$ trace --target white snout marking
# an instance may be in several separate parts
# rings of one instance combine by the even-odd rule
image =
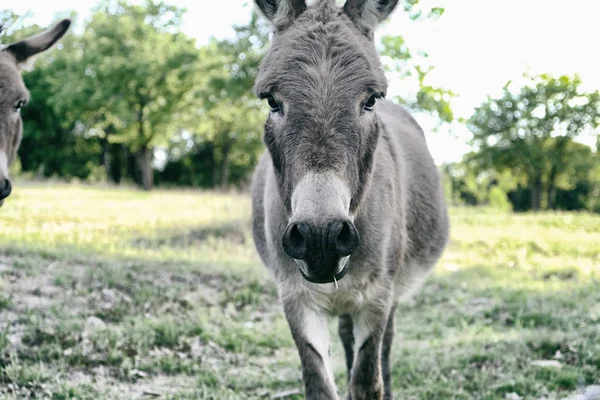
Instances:
[[[324,173],[308,173],[303,177],[294,190],[291,201],[292,211],[291,223],[298,221],[309,221],[315,223],[324,222],[331,220],[352,220],[349,211],[351,199],[350,191],[346,183],[344,183],[340,177],[333,172],[329,171]],[[335,274],[339,274],[348,262],[349,256],[340,259]],[[308,276],[308,268],[305,262],[301,260],[295,260],[300,269]]]
[[[347,185],[333,172],[326,172],[324,173],[307,173],[297,185],[293,192],[291,201],[292,211],[292,220],[297,220],[315,218],[341,218],[345,217],[349,218],[349,212],[351,197],[350,191]]]
[[[8,159],[6,154],[4,151],[0,151],[0,180],[8,179],[9,178],[8,169]]]

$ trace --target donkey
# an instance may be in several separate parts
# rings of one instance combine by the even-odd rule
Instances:
[[[439,175],[428,149],[422,129],[404,108],[384,100],[387,82],[374,45],[374,30],[397,6],[398,0],[347,0],[342,9],[332,0],[320,0],[309,6],[302,0],[255,0],[256,5],[274,27],[271,46],[263,61],[255,83],[255,94],[267,100],[270,110],[263,133],[267,149],[256,168],[252,183],[253,237],[260,257],[275,279],[286,317],[301,360],[306,399],[337,399],[338,395],[329,363],[328,316],[339,316],[339,333],[344,347],[351,400],[391,399],[390,356],[394,331],[394,313],[397,302],[416,290],[442,254],[448,240],[449,222]]]
[[[68,19],[64,19],[56,24],[53,28],[24,40],[11,44],[0,50],[0,207],[5,199],[10,195],[12,188],[9,178],[8,168],[15,160],[22,137],[22,119],[19,111],[29,101],[29,93],[25,86],[20,72],[31,67],[36,55],[50,48],[65,34],[72,22]]]

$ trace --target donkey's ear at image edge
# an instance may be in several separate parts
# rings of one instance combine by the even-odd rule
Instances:
[[[6,49],[2,50],[12,53],[16,60],[20,68],[26,70],[31,68],[36,55],[52,47],[68,30],[71,24],[71,19],[63,19],[51,28],[41,33],[10,45]]]
[[[287,27],[299,16],[307,9],[306,0],[254,0],[257,7],[266,18],[270,20],[277,29],[281,30]]]
[[[395,9],[399,2],[398,0],[347,0],[343,7],[344,12],[353,20],[357,27],[367,34],[372,33],[378,25],[388,17]]]

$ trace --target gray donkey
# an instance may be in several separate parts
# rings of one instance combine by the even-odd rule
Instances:
[[[348,0],[341,9],[331,0],[321,0],[310,6],[303,0],[255,0],[257,6],[274,25],[272,44],[262,64],[255,86],[256,94],[268,101],[271,110],[265,125],[264,138],[267,149],[255,171],[252,187],[254,241],[262,260],[276,280],[286,317],[300,356],[307,399],[338,399],[329,362],[328,315],[339,316],[339,332],[345,351],[351,399],[356,400],[391,399],[390,358],[394,328],[394,312],[397,302],[416,289],[441,255],[447,242],[449,224],[438,172],[427,147],[423,131],[405,109],[383,99],[386,92],[387,82],[374,45],[373,31],[396,7],[398,0]]]
[[[0,50],[0,207],[3,203],[4,199],[10,195],[12,188],[8,174],[8,167],[14,162],[22,137],[22,121],[20,113],[21,108],[28,102],[29,95],[21,76],[21,71],[30,67],[36,54],[48,49],[60,39],[68,29],[71,23],[69,19],[64,19],[48,30],[37,35],[10,45]]]

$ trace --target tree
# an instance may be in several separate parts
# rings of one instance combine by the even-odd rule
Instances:
[[[89,134],[100,137],[104,144],[121,143],[134,155],[143,187],[149,191],[153,186],[153,149],[158,144],[165,144],[185,120],[182,115],[190,111],[195,104],[198,70],[198,52],[194,41],[180,32],[181,17],[185,10],[159,2],[147,0],[141,5],[133,5],[123,0],[105,0],[97,6],[80,41],[79,57],[68,67],[71,78],[58,95],[63,101],[61,105]]]
[[[155,175],[160,183],[223,187],[246,182],[263,149],[262,136],[266,107],[254,95],[252,89],[260,63],[269,43],[270,27],[254,13],[247,24],[235,27],[236,35],[231,39],[214,39],[200,49],[179,30],[184,10],[156,0],[143,0],[134,4],[124,0],[102,0],[93,11],[82,32],[71,31],[53,51],[41,56],[34,71],[24,76],[32,94],[32,102],[23,110],[25,125],[21,156],[24,170],[67,179],[110,179],[119,184],[123,178],[131,178],[148,189],[152,187]],[[423,58],[408,49],[401,37],[387,37],[381,44],[388,70],[406,79],[413,78],[420,89],[414,95],[405,95],[397,100],[416,109],[434,113],[444,120],[453,118],[447,103],[449,92],[428,86],[426,77],[430,69],[422,65]],[[29,34],[42,28],[27,25],[24,19],[17,19],[0,40],[7,42],[12,40],[11,35]],[[439,8],[423,13],[417,0],[404,0],[404,7],[414,20],[442,14]],[[153,171],[153,157],[164,149],[167,155],[167,163],[163,171]],[[0,11],[0,21],[14,21],[16,16],[8,11]]]
[[[386,72],[393,76],[393,80],[400,81],[410,80],[416,85],[415,92],[410,95],[406,93],[395,96],[394,100],[416,111],[426,112],[435,116],[442,122],[452,122],[454,117],[450,104],[450,100],[455,94],[448,89],[434,87],[427,83],[427,77],[434,70],[433,66],[427,65],[428,54],[422,51],[416,51],[408,46],[403,36],[398,35],[394,36],[382,36],[380,46],[380,51]],[[444,9],[437,7],[431,8],[427,13],[419,4],[419,0],[407,0],[403,2],[404,10],[412,21],[431,19],[436,19],[442,16]]]
[[[581,79],[577,76],[566,76],[554,77],[548,74],[537,76],[524,76],[527,84],[515,90],[510,83],[504,87],[502,96],[497,99],[490,98],[478,108],[468,122],[468,126],[473,134],[472,144],[479,149],[473,157],[482,170],[489,169],[500,171],[509,170],[516,179],[529,188],[530,208],[536,211],[544,207],[555,208],[557,190],[568,186],[566,182],[572,181],[574,160],[572,156],[577,147],[572,141],[585,132],[596,132],[600,124],[600,96],[598,92],[586,93],[581,89]]]
[[[200,152],[211,160],[212,174],[212,186],[224,188],[229,185],[234,177],[244,178],[255,165],[262,150],[262,134],[265,115],[264,107],[261,101],[257,99],[252,90],[259,66],[268,44],[268,27],[261,22],[257,15],[253,14],[248,24],[234,27],[236,34],[234,38],[222,40],[212,39],[201,51],[201,68],[204,81],[198,90],[201,102],[195,113],[189,115],[192,125],[192,131],[195,145],[191,152]],[[181,157],[180,147],[175,146],[177,157]],[[206,160],[195,159],[206,166]]]

